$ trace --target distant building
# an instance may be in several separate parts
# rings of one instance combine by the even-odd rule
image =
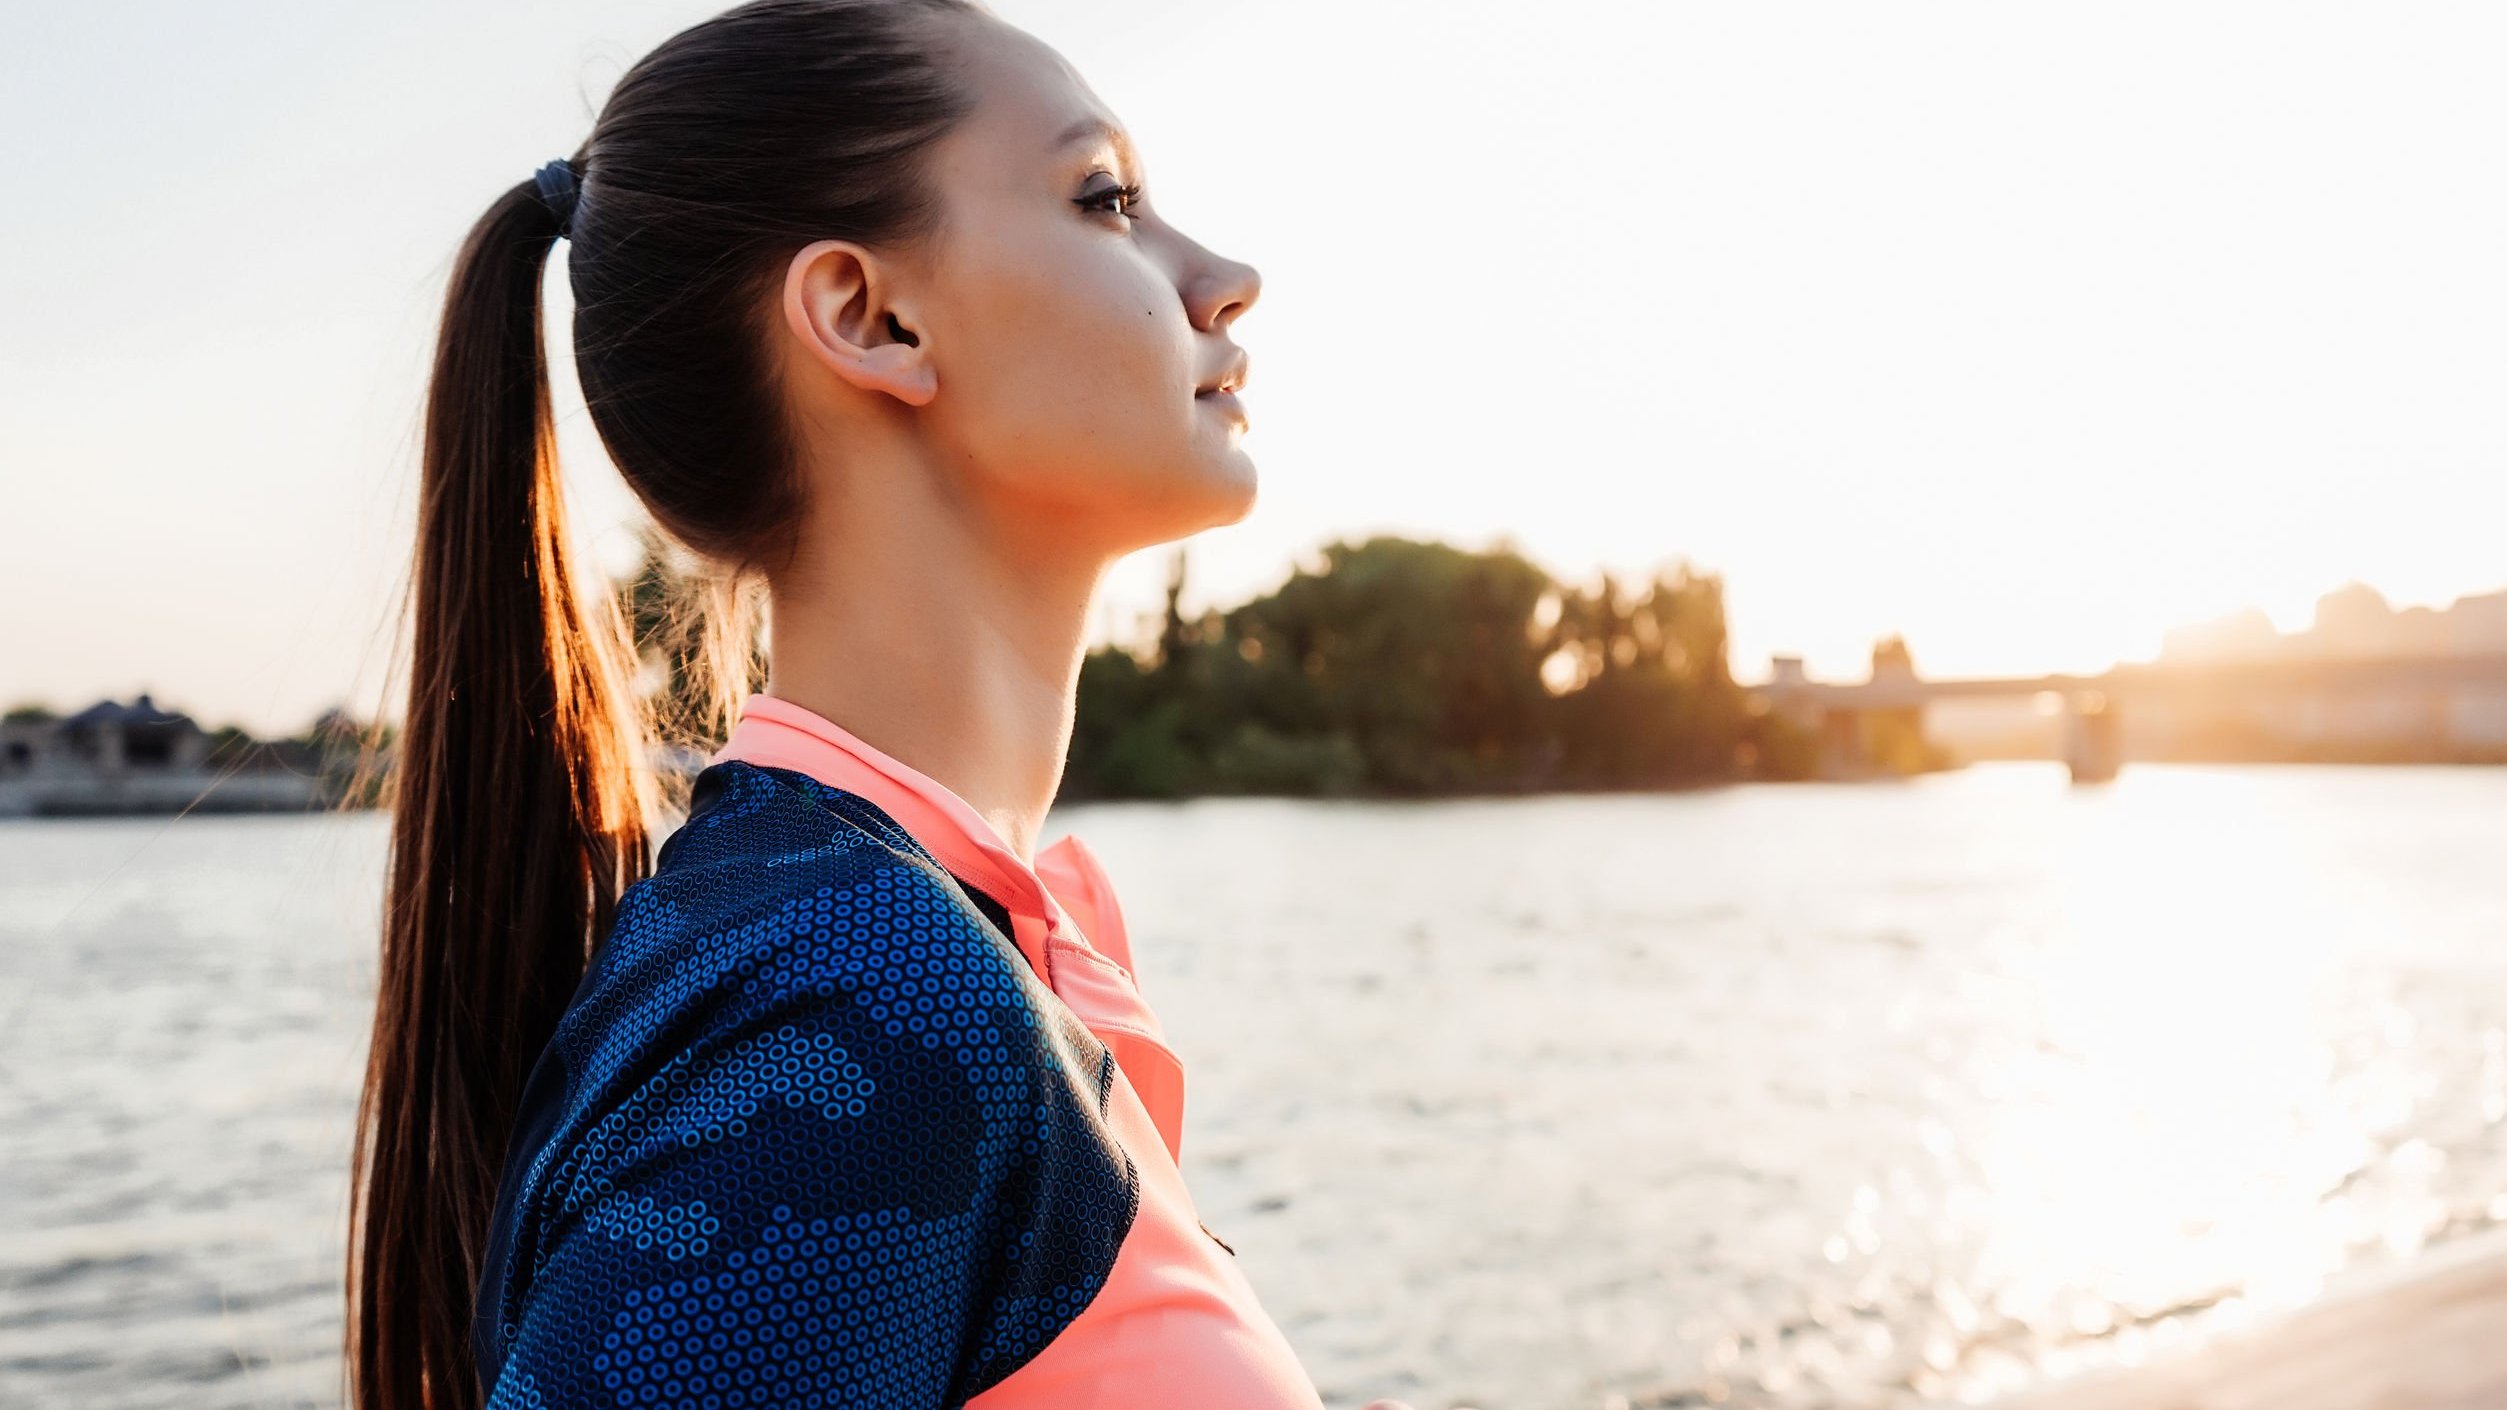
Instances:
[[[2460,597],[2445,610],[2420,605],[2397,611],[2377,588],[2354,581],[2319,597],[2309,629],[2283,634],[2260,609],[2249,607],[2219,618],[2167,631],[2159,660],[2171,664],[2203,664],[2308,658],[2358,659],[2507,653],[2507,590]]]
[[[2355,658],[2425,652],[2435,645],[2423,628],[2420,642],[2412,643],[2393,608],[2381,593],[2365,583],[2353,582],[2319,597],[2311,628],[2288,639],[2290,650],[2317,655]]]
[[[2376,692],[2294,692],[2275,699],[2239,698],[2159,703],[2127,713],[2126,730],[2136,752],[2153,757],[2197,757],[2236,748],[2345,758],[2495,758],[2507,755],[2507,685],[2481,683],[2436,687],[2416,686],[2399,670],[2393,688]],[[2374,587],[2354,581],[2320,597],[2309,629],[2284,635],[2255,608],[2168,633],[2161,663],[2188,666],[2299,660],[2404,661],[2446,657],[2507,656],[2507,590],[2460,597],[2444,610],[2419,605],[2399,611]]]
[[[206,761],[210,738],[190,716],[157,708],[146,692],[128,706],[104,699],[57,723],[58,741],[69,755],[100,772],[191,768]]]
[[[327,801],[320,771],[277,746],[233,750],[223,762],[212,762],[219,741],[186,715],[161,709],[144,693],[129,705],[105,699],[66,717],[32,716],[0,721],[0,816],[303,810]]]
[[[1777,657],[1766,691],[1773,703],[1806,722],[1845,713],[1865,714],[1920,701],[1923,731],[1960,758],[2066,758],[2113,752],[2116,759],[2507,763],[2507,590],[2463,596],[2444,609],[2420,606],[2398,610],[2375,588],[2354,581],[2322,596],[2307,630],[2284,634],[2262,611],[2252,608],[2170,630],[2157,660],[2121,664],[2096,676],[1911,682],[1897,660],[1876,657],[1869,683],[1821,687],[1806,682],[1799,658]],[[2111,737],[2090,741],[2077,728],[2094,714]]]

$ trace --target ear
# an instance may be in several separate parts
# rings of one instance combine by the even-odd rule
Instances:
[[[891,395],[911,405],[924,405],[936,392],[936,371],[915,320],[894,298],[889,271],[876,254],[855,242],[829,239],[812,243],[797,251],[788,265],[782,296],[783,318],[801,346],[815,361],[861,389]]]

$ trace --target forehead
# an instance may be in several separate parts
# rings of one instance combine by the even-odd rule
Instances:
[[[1120,123],[1063,56],[1039,39],[995,18],[974,17],[961,24],[950,48],[967,87],[978,96],[975,108],[942,145],[961,149],[950,157],[1000,172],[1030,173],[1059,161],[1079,161],[1094,152],[1115,156],[1134,168],[1138,157]]]

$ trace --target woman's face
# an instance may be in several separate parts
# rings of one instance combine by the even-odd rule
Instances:
[[[945,203],[944,231],[925,262],[908,275],[915,332],[931,360],[932,394],[919,413],[945,467],[1010,524],[1112,555],[1242,519],[1255,498],[1255,468],[1239,444],[1246,422],[1232,397],[1198,394],[1219,382],[1241,382],[1247,363],[1228,331],[1261,287],[1254,267],[1213,254],[1159,216],[1153,195],[1128,195],[1148,178],[1121,128],[1057,52],[1013,26],[986,18],[950,22],[950,56],[978,105],[935,149],[930,170]]]

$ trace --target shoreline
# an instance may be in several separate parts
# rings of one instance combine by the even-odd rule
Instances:
[[[2507,1401],[2507,1241],[2507,1229],[2494,1229],[2439,1243],[2401,1262],[2334,1275],[2323,1297],[2136,1366],[2110,1368],[1991,1402],[1992,1410],[2492,1410]]]

